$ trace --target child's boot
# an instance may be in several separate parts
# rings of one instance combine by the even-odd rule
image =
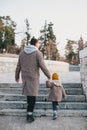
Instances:
[[[57,118],[57,111],[54,111],[53,114],[53,120],[56,120]]]

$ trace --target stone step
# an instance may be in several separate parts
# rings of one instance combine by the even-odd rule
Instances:
[[[69,71],[73,71],[71,72],[75,71],[73,72],[77,71],[80,71],[80,66],[76,65],[69,65]]]
[[[8,94],[12,93],[17,94],[21,94],[22,92],[22,88],[0,88],[0,93],[4,92],[2,93],[8,93]],[[82,95],[83,93],[83,92],[82,88],[65,88],[66,94],[71,95]],[[39,90],[39,94],[44,94],[45,95],[49,93],[50,91],[50,89],[46,88],[40,88]]]
[[[22,87],[22,84],[20,83],[0,83],[0,88],[5,88],[3,87],[8,88],[17,88]],[[82,88],[82,84],[80,83],[63,83],[64,88]],[[46,87],[46,85],[44,84],[40,84],[40,87]]]
[[[20,94],[0,94],[0,101],[26,101],[26,96],[24,96]],[[63,99],[63,102],[67,101],[68,102],[85,102],[85,96],[83,95],[68,95],[67,98],[67,100]],[[43,102],[48,100],[48,95],[40,95],[37,97],[37,101],[43,101]]]
[[[63,102],[59,104],[58,109],[61,110],[59,109],[64,110],[64,109],[67,110],[65,109],[74,110],[72,109],[77,110],[87,110],[87,103],[85,102]],[[0,109],[25,109],[27,106],[26,102],[22,101],[0,101]],[[51,102],[37,102],[35,108],[38,109],[42,109],[47,110],[52,109],[52,107]]]
[[[87,117],[87,110],[58,110],[58,117]],[[1,110],[0,111],[0,116],[21,116],[19,117],[24,116],[25,118],[26,114],[26,109],[3,109]],[[37,110],[35,108],[34,115],[35,116],[39,117],[44,116],[50,116],[51,118],[52,114],[52,110],[46,110],[46,111],[41,109]]]
[[[66,94],[69,95],[82,95],[83,93],[83,89],[81,88],[65,88]],[[48,94],[50,91],[50,89],[44,88],[42,89],[41,87],[39,90],[39,94]]]

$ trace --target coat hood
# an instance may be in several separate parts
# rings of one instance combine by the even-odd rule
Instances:
[[[60,80],[52,80],[55,86],[57,86],[61,87],[62,85]]]
[[[38,50],[38,48],[33,45],[28,45],[24,48],[24,52],[27,54],[30,54]]]

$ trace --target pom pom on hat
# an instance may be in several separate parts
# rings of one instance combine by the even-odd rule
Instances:
[[[59,75],[57,73],[53,73],[52,76],[52,80],[59,80]]]

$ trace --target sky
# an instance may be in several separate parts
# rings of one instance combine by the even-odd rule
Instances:
[[[21,41],[24,37],[24,32],[26,28],[25,21],[26,17],[29,20],[31,31],[30,30],[31,35],[36,37],[37,39],[40,35],[40,30],[44,24],[46,19],[48,24],[50,22],[54,23],[53,30],[54,28],[54,32],[57,38],[57,42],[59,43],[58,48],[61,54],[64,54],[64,50],[66,42],[67,42],[66,39],[76,40],[80,39],[81,34],[85,42],[86,40],[87,42],[87,0],[0,0],[0,16],[4,16],[8,15],[17,23],[17,27],[16,32],[23,32],[21,33],[16,35],[16,43],[20,45]]]

